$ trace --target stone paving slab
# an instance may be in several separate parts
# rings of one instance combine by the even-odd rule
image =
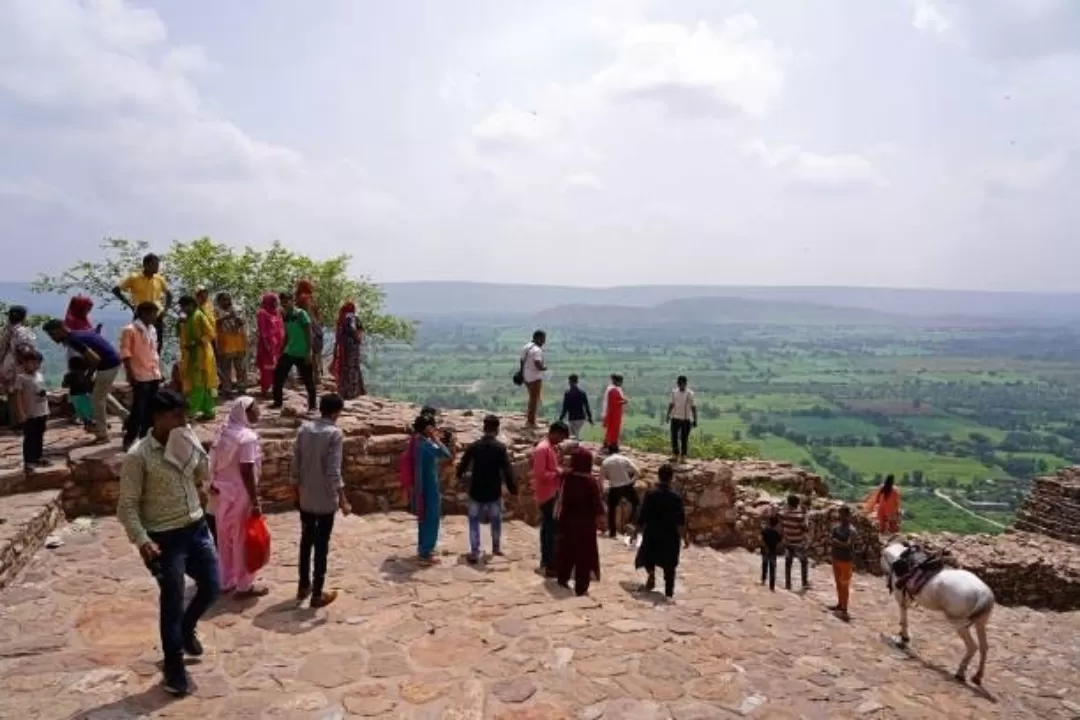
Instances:
[[[29,561],[42,545],[46,536],[64,520],[60,506],[60,491],[53,490],[0,497],[0,588],[4,588]]]
[[[601,540],[603,577],[587,598],[575,598],[535,575],[536,530],[517,522],[504,526],[506,555],[475,569],[449,553],[438,568],[422,568],[411,562],[416,525],[401,514],[338,518],[332,546],[330,584],[343,592],[335,605],[319,611],[295,604],[297,516],[288,514],[269,517],[274,539],[272,563],[260,576],[272,594],[253,602],[222,601],[201,628],[207,654],[190,668],[198,689],[192,697],[172,702],[158,686],[157,591],[114,519],[83,521],[62,530],[63,546],[40,552],[19,579],[0,594],[0,717],[24,720],[71,718],[353,718],[574,720],[711,720],[715,718],[1071,718],[1080,714],[1080,614],[1041,613],[1019,608],[998,608],[991,622],[991,653],[984,692],[950,680],[963,645],[943,622],[917,610],[911,614],[916,657],[894,650],[884,639],[896,627],[896,612],[880,578],[857,576],[853,586],[853,623],[843,624],[824,609],[832,591],[828,568],[814,568],[814,589],[804,594],[764,589],[757,582],[758,558],[742,550],[722,554],[695,546],[685,553],[675,605],[633,592],[641,577],[633,572],[631,550],[617,541]],[[441,543],[448,553],[465,550],[466,530],[463,518],[446,518]]]

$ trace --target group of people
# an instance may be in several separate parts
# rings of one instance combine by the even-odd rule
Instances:
[[[108,441],[108,411],[124,419],[124,449],[148,433],[151,424],[150,401],[163,385],[183,393],[189,413],[204,421],[215,417],[218,397],[237,397],[246,391],[252,344],[260,389],[280,407],[288,375],[295,368],[306,389],[309,411],[315,411],[317,386],[323,371],[324,334],[311,283],[301,280],[293,292],[265,293],[257,312],[255,333],[250,335],[243,315],[227,291],[218,292],[211,302],[209,289],[201,286],[177,299],[175,333],[180,354],[166,381],[161,364],[161,351],[166,331],[165,317],[174,308],[172,291],[161,273],[161,260],[152,253],[143,258],[141,271],[130,274],[115,286],[111,292],[134,313],[132,322],[121,330],[118,345],[106,339],[90,318],[94,300],[81,294],[71,298],[64,319],[52,318],[42,326],[45,333],[67,349],[68,367],[63,382],[77,420],[101,443]],[[10,307],[7,322],[0,336],[0,392],[9,398],[9,423],[24,433],[23,461],[28,471],[45,464],[44,437],[49,412],[46,385],[35,333],[28,325],[26,307]],[[330,365],[340,396],[348,401],[366,393],[362,370],[363,327],[354,302],[346,301],[339,310],[333,340],[333,356]],[[110,393],[122,369],[131,389],[129,408],[116,400]]]
[[[685,462],[688,456],[691,430],[697,426],[698,414],[694,392],[688,386],[688,378],[681,374],[676,380],[676,385],[670,394],[665,418],[670,430],[672,460],[677,463]],[[543,380],[549,370],[543,354],[547,338],[545,331],[536,329],[531,340],[522,350],[519,369],[514,381],[525,386],[528,394],[526,413],[527,427],[535,427],[542,397]],[[600,416],[604,430],[603,445],[606,451],[616,451],[620,444],[624,415],[629,399],[623,388],[624,376],[618,373],[612,373],[602,396]],[[571,438],[580,439],[584,424],[593,424],[592,411],[586,391],[582,388],[577,373],[568,376],[568,386],[564,393],[558,420],[567,423]]]
[[[256,428],[261,406],[247,395],[233,401],[226,420],[206,452],[188,422],[188,403],[184,396],[171,388],[160,388],[148,398],[150,431],[124,455],[117,509],[118,517],[160,589],[160,626],[165,690],[176,696],[188,694],[191,684],[184,666],[184,656],[201,656],[204,651],[197,632],[198,621],[223,593],[241,600],[265,596],[269,589],[259,585],[246,556],[245,533],[249,521],[263,514],[258,490],[263,455]],[[351,513],[342,478],[343,435],[336,423],[346,404],[339,394],[321,396],[318,418],[303,423],[294,443],[290,480],[300,521],[297,599],[319,609],[335,601],[336,592],[325,589],[330,541],[336,513]],[[185,607],[185,575],[193,577],[197,590]],[[205,506],[200,497],[200,487],[208,494]]]

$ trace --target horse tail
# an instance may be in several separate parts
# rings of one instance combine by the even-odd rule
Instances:
[[[968,625],[973,624],[990,613],[995,604],[995,599],[992,592],[988,592],[981,597],[972,611],[967,620]]]

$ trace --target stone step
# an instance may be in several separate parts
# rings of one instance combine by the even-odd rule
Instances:
[[[43,547],[46,539],[64,520],[60,499],[62,490],[35,491],[0,498],[0,588],[5,587],[30,560],[37,551]]]

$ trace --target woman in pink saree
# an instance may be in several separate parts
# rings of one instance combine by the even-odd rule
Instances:
[[[274,370],[279,359],[284,345],[285,336],[283,319],[280,312],[278,295],[271,293],[265,293],[262,299],[261,305],[257,313],[257,340],[256,363],[259,369],[260,389],[265,394],[269,393],[272,386]]]
[[[257,494],[257,485],[262,456],[259,439],[253,427],[259,416],[259,407],[249,395],[235,401],[230,410],[226,423],[215,438],[210,454],[212,488],[216,496],[215,512],[222,592],[235,592],[234,597],[241,599],[262,596],[268,594],[268,589],[254,585],[255,575],[247,570],[245,554],[245,529],[249,518],[262,514]]]

